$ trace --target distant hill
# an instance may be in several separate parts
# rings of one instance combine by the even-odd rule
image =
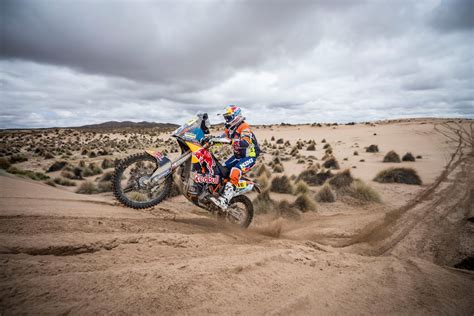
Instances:
[[[123,122],[115,121],[110,121],[102,123],[87,125],[76,127],[74,128],[83,129],[106,129],[129,128],[176,128],[180,126],[175,124],[169,123],[161,123],[142,121],[143,122],[121,121]]]

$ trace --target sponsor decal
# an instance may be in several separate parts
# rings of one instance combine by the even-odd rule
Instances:
[[[157,151],[153,153],[153,156],[159,160],[160,161],[164,158],[163,154],[161,152]]]
[[[202,183],[215,184],[219,184],[219,176],[203,175],[195,173],[193,177],[193,180],[197,183]]]
[[[206,167],[209,173],[213,175],[214,175],[214,169],[215,165],[216,165],[212,156],[210,152],[203,148],[201,148],[196,151],[193,154],[198,160],[201,166]]]
[[[193,133],[188,132],[184,134],[184,137],[190,139],[196,139],[196,135]]]

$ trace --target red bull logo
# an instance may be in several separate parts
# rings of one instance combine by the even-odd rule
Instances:
[[[219,184],[219,176],[214,176],[216,177],[209,175],[202,175],[195,173],[193,178],[196,183],[200,183],[217,184],[215,185]]]
[[[209,173],[213,175],[214,173],[215,162],[210,152],[203,148],[201,148],[196,151],[193,154],[198,160],[201,166],[206,167]]]

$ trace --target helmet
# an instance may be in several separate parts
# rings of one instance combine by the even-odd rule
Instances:
[[[229,105],[226,109],[224,114],[223,114],[225,121],[225,126],[228,128],[232,128],[234,127],[242,121],[244,120],[244,117],[242,116],[241,109],[238,107],[234,105]]]

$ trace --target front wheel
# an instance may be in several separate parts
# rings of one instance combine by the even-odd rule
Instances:
[[[239,195],[231,199],[227,211],[226,215],[226,219],[230,222],[239,226],[244,229],[248,227],[251,223],[253,218],[254,212],[253,205],[251,201],[247,196],[243,195]]]
[[[157,183],[150,181],[150,177],[160,166],[155,158],[145,153],[138,153],[130,156],[119,162],[116,167],[112,180],[112,186],[115,197],[125,206],[137,209],[142,209],[151,207],[156,205],[168,196],[170,192],[172,184],[172,176],[170,175],[165,179]]]

